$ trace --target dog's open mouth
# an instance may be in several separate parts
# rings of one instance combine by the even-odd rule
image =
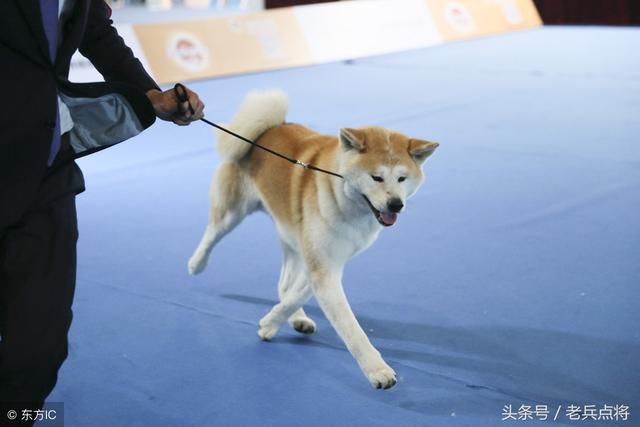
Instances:
[[[372,204],[368,198],[363,194],[363,196],[374,215],[377,221],[382,225],[388,227],[394,225],[397,219],[397,213],[391,212],[382,212],[376,209]]]

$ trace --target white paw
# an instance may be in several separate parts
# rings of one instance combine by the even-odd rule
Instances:
[[[291,320],[289,320],[289,324],[298,332],[305,334],[313,334],[316,330],[316,326],[315,322],[311,319],[307,317],[301,317]]]
[[[370,383],[374,388],[379,389],[388,389],[392,387],[396,384],[396,373],[392,368],[385,364],[386,366],[382,368],[377,369],[367,372],[367,377]]]
[[[196,275],[203,271],[207,264],[207,258],[197,252],[189,259],[188,266],[188,270],[191,275]]]
[[[268,322],[263,320],[259,322],[260,327],[258,331],[258,334],[261,339],[265,341],[270,341],[277,333],[279,328]]]

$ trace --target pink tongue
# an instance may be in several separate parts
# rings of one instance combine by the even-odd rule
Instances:
[[[387,225],[392,225],[396,222],[397,218],[397,214],[392,212],[388,212],[390,213],[381,213],[381,218],[383,222]]]

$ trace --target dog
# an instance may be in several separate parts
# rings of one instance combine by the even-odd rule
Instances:
[[[278,286],[279,302],[260,320],[258,334],[265,341],[271,340],[286,320],[299,333],[310,334],[316,330],[316,323],[304,313],[303,305],[313,296],[373,387],[386,390],[396,384],[396,373],[383,359],[359,325],[344,294],[342,282],[343,268],[348,260],[368,247],[374,242],[382,229],[393,225],[404,208],[406,200],[413,195],[423,182],[422,164],[438,147],[437,143],[412,138],[381,127],[343,128],[337,137],[321,135],[301,125],[285,123],[289,99],[282,91],[250,92],[229,127],[233,131],[267,148],[340,174],[344,179],[292,165],[277,157],[225,133],[219,134],[218,151],[223,161],[215,173],[210,190],[211,205],[209,222],[200,243],[187,264],[190,274],[198,274],[205,268],[211,249],[249,214],[255,211],[265,211],[273,218],[283,248],[283,262]]]

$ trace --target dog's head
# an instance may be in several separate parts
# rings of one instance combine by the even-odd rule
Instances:
[[[398,213],[404,208],[407,199],[415,193],[424,180],[424,176],[421,167],[423,163],[438,147],[437,143],[417,139],[413,139],[399,133],[378,127],[368,127],[357,129],[343,128],[340,132],[341,155],[340,160],[340,170],[345,179],[345,190],[348,197],[360,203],[366,204],[379,223],[384,226],[391,226],[396,222]]]

